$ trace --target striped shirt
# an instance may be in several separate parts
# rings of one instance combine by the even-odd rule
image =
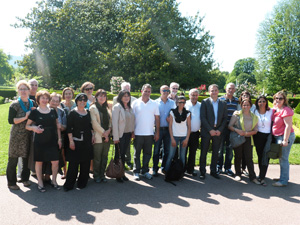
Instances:
[[[232,116],[234,111],[236,111],[239,104],[239,102],[238,98],[234,97],[233,96],[231,100],[227,98],[226,99],[226,95],[223,96],[218,99],[225,101],[227,104],[227,112],[228,110],[227,122],[229,122]]]

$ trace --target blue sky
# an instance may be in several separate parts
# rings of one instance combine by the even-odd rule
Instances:
[[[278,0],[191,0],[176,0],[180,3],[179,8],[183,16],[194,16],[199,10],[200,16],[205,16],[203,24],[206,29],[210,31],[210,34],[214,36],[214,41],[215,45],[214,52],[214,58],[220,65],[220,70],[231,72],[235,63],[238,59],[250,57],[255,57],[256,33],[260,23],[264,20],[267,14],[271,12]],[[10,0],[8,1],[1,1],[0,6],[0,28],[1,32],[0,39],[0,47],[6,54],[10,54],[16,56],[20,56],[29,52],[25,50],[24,42],[30,30],[22,29],[15,29],[9,25],[16,22],[16,16],[23,18],[35,4],[36,0]]]

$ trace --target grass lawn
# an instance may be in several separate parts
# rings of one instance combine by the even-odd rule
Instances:
[[[8,115],[9,105],[11,104],[4,104],[0,105],[0,142],[1,143],[0,148],[0,175],[5,175],[6,168],[8,157],[8,145],[9,141],[10,129],[11,125],[9,124],[8,123]],[[300,165],[300,144],[293,144],[290,155],[290,163],[293,164]],[[200,152],[199,148],[196,155],[196,165],[199,165]],[[257,163],[257,157],[255,149],[254,148],[253,154],[254,158],[254,162]],[[271,165],[272,164],[278,164],[278,159],[276,160],[270,160]],[[211,153],[208,153],[208,157],[207,163],[210,163],[211,155]],[[111,144],[111,148],[109,154],[109,158],[108,162],[110,161],[112,148],[114,147]],[[132,157],[133,155],[133,147],[131,144],[131,149]],[[152,167],[152,158],[150,162],[150,167]],[[133,157],[132,158],[133,161]]]

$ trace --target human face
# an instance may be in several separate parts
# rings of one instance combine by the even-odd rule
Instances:
[[[129,91],[130,93],[130,86],[128,85],[126,85],[122,88],[125,90]]]
[[[21,98],[25,99],[26,97],[26,100],[29,96],[29,90],[27,86],[22,84],[22,85],[19,86],[18,90],[18,94]]]
[[[89,86],[85,87],[84,92],[86,95],[91,96],[93,92],[93,86],[91,85],[87,85]]]
[[[50,107],[55,109],[59,106],[60,100],[59,102],[59,97],[55,96],[51,98],[50,103]]]
[[[189,95],[190,101],[191,99],[192,104],[196,104],[196,103],[198,100],[199,95],[198,90],[197,92],[193,92]]]
[[[235,91],[235,85],[229,85],[226,89],[226,95],[231,97],[232,96],[234,95]]]
[[[163,98],[167,98],[170,92],[169,87],[165,87],[160,90],[161,96]]]
[[[284,97],[282,95],[278,94],[275,98],[275,102],[278,108],[282,108],[282,107],[284,103]]]
[[[87,103],[87,98],[84,96],[85,97],[81,96],[77,101],[77,107],[81,109],[85,108],[85,107]]]
[[[243,111],[248,112],[250,111],[251,106],[249,102],[248,101],[244,101],[246,102],[243,102],[242,107]]]
[[[145,99],[149,99],[151,94],[151,88],[145,88],[142,92],[142,98]]]
[[[64,99],[67,101],[71,101],[73,96],[73,94],[71,90],[66,90],[64,93]]]
[[[130,96],[127,94],[123,95],[123,97],[121,99],[122,103],[125,105],[126,104],[127,105],[128,104],[130,100]]]
[[[248,94],[243,94],[242,96],[242,100],[246,98],[250,98],[250,95]]]
[[[179,109],[183,109],[183,108],[185,105],[186,101],[181,99],[182,100],[178,100],[177,105]]]
[[[38,105],[42,106],[46,106],[49,102],[49,98],[45,95],[41,95],[43,96],[40,96],[39,102],[40,104]]]
[[[100,105],[101,103],[101,105],[105,103],[107,98],[106,98],[105,94],[101,94],[97,96],[97,100]]]
[[[171,88],[171,90],[173,94],[177,94],[179,87],[178,85],[173,85]]]
[[[31,93],[34,93],[34,95],[37,91],[38,87],[38,83],[35,81],[34,81],[30,83],[31,89],[30,88]]]
[[[218,97],[219,91],[217,87],[213,86],[214,87],[210,88],[209,93],[211,98],[213,99],[217,99]]]
[[[258,101],[258,102],[259,109],[263,109],[262,110],[266,109],[266,100],[264,98],[260,98]]]

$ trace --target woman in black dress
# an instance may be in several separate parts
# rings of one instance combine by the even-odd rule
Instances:
[[[47,91],[39,91],[36,96],[37,103],[39,105],[37,109],[32,111],[29,117],[26,125],[26,129],[35,132],[34,143],[34,154],[35,168],[38,180],[38,188],[40,192],[45,192],[42,176],[42,170],[43,162],[47,162],[51,161],[52,167],[52,186],[59,190],[60,188],[56,182],[56,178],[58,170],[59,160],[59,148],[61,148],[61,135],[60,126],[57,113],[54,109],[50,109],[48,106],[50,95]]]
[[[85,188],[87,184],[89,176],[90,162],[93,156],[92,145],[94,141],[90,113],[85,107],[88,99],[86,94],[81,93],[76,96],[75,100],[77,107],[71,111],[67,119],[67,131],[69,139],[69,148],[66,152],[66,159],[69,163],[66,179],[64,186],[64,190],[67,191],[72,190],[77,180],[77,187],[79,189]],[[77,178],[78,174],[78,169],[80,166],[80,173],[78,179]]]

